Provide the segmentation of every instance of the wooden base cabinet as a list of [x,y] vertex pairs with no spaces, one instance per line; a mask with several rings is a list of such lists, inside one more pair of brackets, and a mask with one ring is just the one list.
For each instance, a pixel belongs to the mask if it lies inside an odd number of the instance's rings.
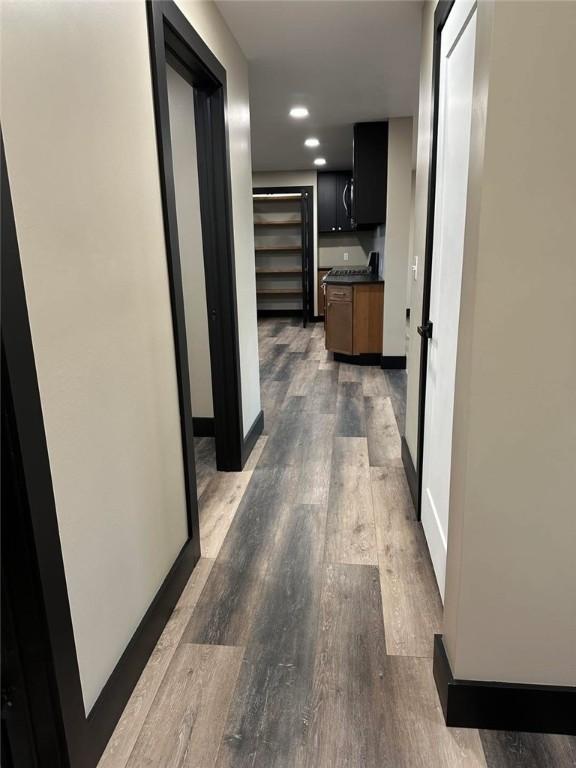
[[326,290],[325,342],[327,350],[348,355],[356,355],[374,353],[381,354],[383,339],[383,311],[384,283],[360,284],[347,285],[327,284]]
[[326,348],[331,351],[353,355],[353,309],[352,290],[348,299],[344,288],[337,290],[332,286],[328,286],[326,300],[325,330]]

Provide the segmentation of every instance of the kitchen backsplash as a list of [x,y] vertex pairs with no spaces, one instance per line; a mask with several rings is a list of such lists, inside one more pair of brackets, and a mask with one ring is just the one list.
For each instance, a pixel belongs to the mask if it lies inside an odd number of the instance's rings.
[[[369,253],[373,248],[374,237],[372,231],[346,234],[320,234],[318,240],[318,268],[358,266],[365,266],[368,262]],[[348,254],[348,260],[345,259],[345,254]]]

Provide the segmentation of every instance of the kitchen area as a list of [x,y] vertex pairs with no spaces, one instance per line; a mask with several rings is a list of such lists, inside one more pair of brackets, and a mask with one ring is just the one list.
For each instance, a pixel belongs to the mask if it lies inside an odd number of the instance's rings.
[[385,291],[383,254],[387,206],[388,148],[388,123],[384,121],[355,123],[353,130],[353,160],[351,172],[318,172],[318,315],[324,318],[326,349],[334,354],[334,359],[343,362],[377,365],[381,362],[383,338]]
[[[323,170],[321,157],[314,161],[319,170],[254,174],[254,203],[258,317],[298,316],[303,323],[323,323],[325,347],[336,361],[398,369],[405,368],[406,318],[409,307],[408,231],[409,225],[407,212],[411,203],[409,182],[407,201],[406,184],[401,192],[401,207],[393,197],[396,189],[388,189],[398,167],[398,128],[401,127],[403,177],[410,179],[411,120],[357,122],[350,129],[350,163],[348,168]],[[403,208],[402,228],[406,235],[399,243],[398,208]],[[265,282],[274,270],[275,283]],[[265,213],[274,209],[276,213],[265,218]],[[306,201],[298,206],[299,194]],[[267,223],[271,237],[265,237]]]

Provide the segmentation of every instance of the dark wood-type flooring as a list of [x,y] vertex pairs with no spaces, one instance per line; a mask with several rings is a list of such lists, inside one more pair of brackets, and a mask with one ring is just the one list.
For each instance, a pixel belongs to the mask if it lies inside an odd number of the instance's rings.
[[576,740],[567,737],[448,729],[444,725],[432,677],[432,635],[440,630],[441,605],[421,526],[416,521],[400,458],[400,435],[405,423],[405,372],[335,363],[325,350],[322,324],[303,329],[293,320],[260,321],[261,395],[266,427],[243,473],[218,473],[214,466],[212,440],[197,440],[197,470],[203,555],[132,697],[100,763],[100,768],[181,767],[224,768],[562,768],[576,765]]

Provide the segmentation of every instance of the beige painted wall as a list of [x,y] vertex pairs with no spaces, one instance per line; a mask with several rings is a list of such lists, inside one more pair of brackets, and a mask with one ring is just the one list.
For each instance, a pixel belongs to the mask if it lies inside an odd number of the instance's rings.
[[412,202],[412,118],[395,118],[389,120],[388,176],[387,212],[384,245],[384,274],[385,285],[384,310],[383,356],[402,356],[406,354],[406,314],[407,272],[409,259],[410,225]]
[[239,333],[240,363],[244,435],[248,432],[260,412],[259,366],[256,315],[255,261],[252,205],[252,178],[250,134],[249,87],[247,61],[219,12],[214,2],[202,0],[178,0],[178,5],[200,36],[225,68],[227,75],[227,124],[229,137],[232,205]]
[[[409,244],[408,249],[409,255],[407,269],[407,284],[406,307],[410,309],[412,298],[412,285],[414,281],[414,272],[413,268],[414,258],[414,228],[415,206],[415,195],[416,173],[413,168],[411,175],[411,195],[410,212],[409,235]],[[413,125],[413,132],[418,129]]]
[[[151,84],[145,4],[138,2],[86,2],[10,2],[2,5],[2,64],[1,115],[56,502],[85,706],[90,709],[186,539],[186,522],[178,403]],[[239,319],[244,431],[248,430],[260,409],[251,192],[251,174],[247,64],[213,3],[180,2],[180,7],[228,71],[228,117]]]
[[315,313],[317,313],[317,278],[318,256],[317,213],[317,171],[295,171],[293,172],[257,172],[253,174],[252,182],[254,187],[293,186],[312,186],[314,190],[313,212],[314,220],[313,228],[314,234],[314,247],[313,251],[314,267],[314,289]]
[[575,516],[573,477],[576,464],[576,253],[574,244],[576,103],[574,94],[576,4],[543,2],[523,3],[479,3],[471,157],[457,370],[444,635],[454,675],[459,678],[550,684],[576,685]]
[[144,7],[129,3],[40,3],[3,4],[2,14],[2,88],[1,115],[63,553],[85,706],[91,707],[187,537],[179,413]]
[[430,129],[431,111],[432,62],[433,44],[433,19],[436,1],[424,2],[422,13],[422,32],[421,41],[418,128],[416,147],[416,169],[414,199],[413,244],[411,258],[412,265],[416,267],[411,284],[411,306],[407,367],[406,439],[414,464],[417,460],[418,408],[419,374],[420,368],[420,337],[415,329],[421,323],[422,307],[424,259],[425,246],[428,190],[429,161],[431,146],[431,133]]
[[[352,233],[318,234],[318,259],[320,268],[366,266],[368,262],[369,254],[374,246],[373,232],[350,232]],[[345,260],[345,254],[349,256]]]
[[199,184],[198,180],[194,112],[193,89],[175,70],[167,65],[167,74],[172,152],[176,198],[178,232],[182,275],[192,409],[193,417],[214,417],[207,306],[200,212]]

